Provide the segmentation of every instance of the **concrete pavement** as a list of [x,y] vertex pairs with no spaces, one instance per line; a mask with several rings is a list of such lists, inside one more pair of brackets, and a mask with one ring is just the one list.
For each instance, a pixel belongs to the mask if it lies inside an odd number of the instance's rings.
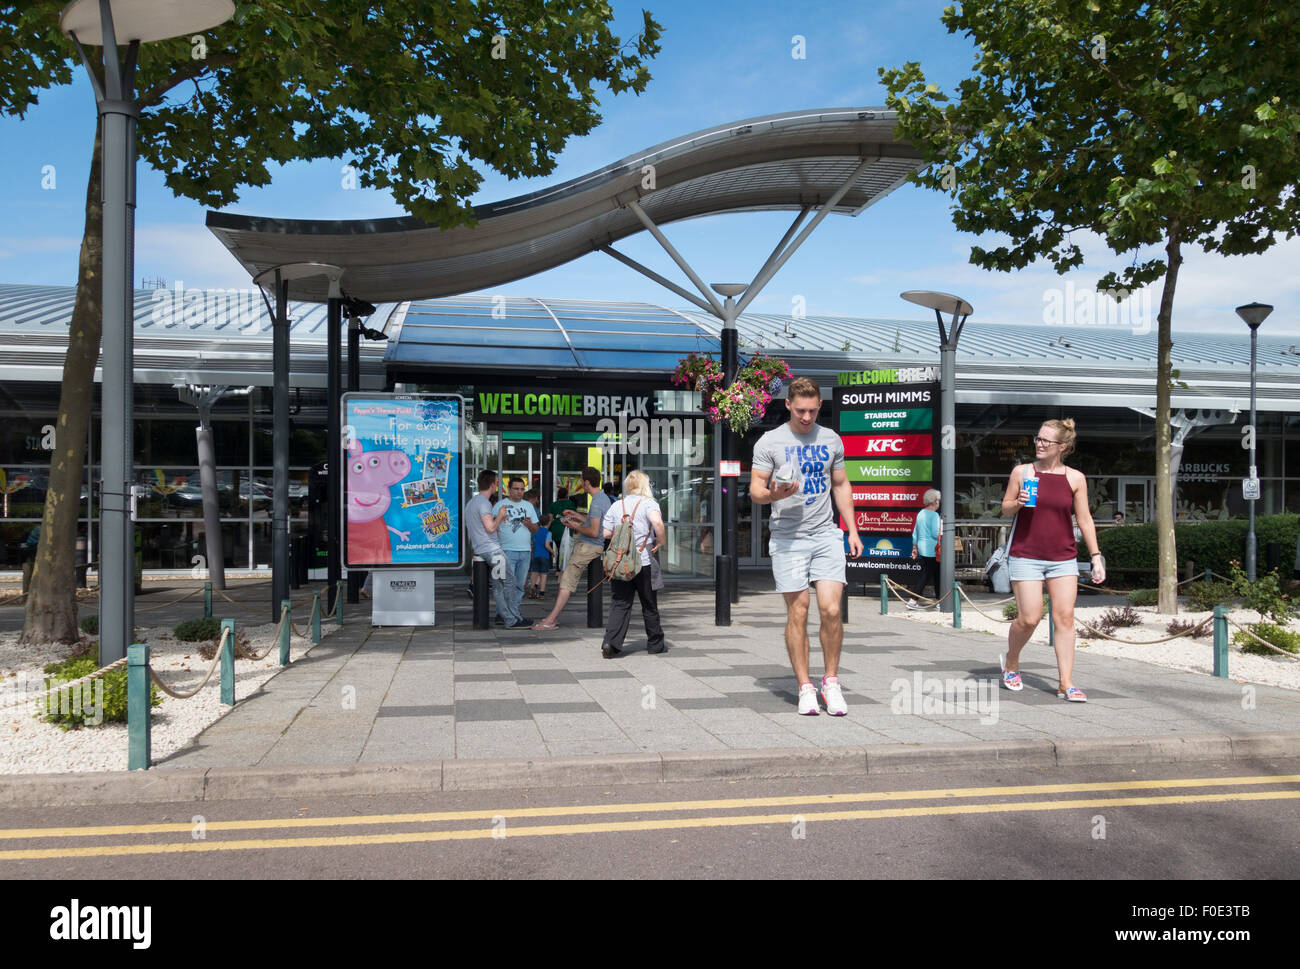
[[[1091,701],[1075,705],[1055,698],[1055,663],[1048,647],[1030,646],[1021,665],[1026,689],[1017,695],[998,688],[998,660],[1005,638],[880,616],[877,598],[853,598],[840,671],[850,715],[800,717],[783,641],[784,607],[765,574],[746,575],[730,628],[715,627],[712,589],[669,589],[660,600],[669,651],[647,655],[636,605],[624,657],[605,661],[600,654],[601,630],[586,628],[583,597],[576,596],[555,631],[474,630],[463,581],[439,585],[438,627],[374,628],[355,606],[341,628],[206,730],[192,745],[136,775],[26,775],[0,778],[0,804],[83,803],[104,800],[191,800],[283,794],[395,792],[894,772],[994,764],[1040,767],[1206,760],[1263,760],[1300,756],[1300,693],[1077,652],[1076,679]],[[821,673],[815,615],[811,617],[814,677]],[[539,618],[553,600],[523,604]]]

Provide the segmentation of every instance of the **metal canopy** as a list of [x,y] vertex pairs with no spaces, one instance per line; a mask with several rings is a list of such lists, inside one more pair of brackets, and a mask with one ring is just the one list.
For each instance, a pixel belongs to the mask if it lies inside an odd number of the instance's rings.
[[[899,186],[924,161],[913,147],[896,139],[894,112],[867,108],[782,113],[710,129],[652,147],[597,171],[544,190],[474,209],[479,225],[442,231],[414,218],[336,221],[286,220],[208,212],[207,225],[252,276],[283,263],[324,262],[344,267],[342,287],[349,295],[374,302],[448,296],[514,281],[555,267],[643,230],[645,225],[633,202],[656,224],[731,211],[805,210],[828,202],[865,160],[870,162],[830,211],[855,215]],[[329,292],[324,278],[290,280],[291,298],[324,302]]]

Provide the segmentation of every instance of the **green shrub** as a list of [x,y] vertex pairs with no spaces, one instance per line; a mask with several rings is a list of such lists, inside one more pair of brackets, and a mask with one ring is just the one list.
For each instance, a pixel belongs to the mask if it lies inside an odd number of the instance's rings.
[[1137,589],[1128,594],[1127,599],[1130,605],[1135,606],[1147,606],[1156,604],[1158,601],[1158,590],[1154,589]]
[[1203,581],[1190,583],[1186,588],[1186,593],[1189,605],[1193,611],[1212,611],[1216,606],[1229,604],[1234,595],[1232,583],[1215,580]]
[[[1291,653],[1300,653],[1300,634],[1290,632],[1281,626],[1265,621],[1253,624],[1248,628],[1255,636]],[[1278,655],[1257,642],[1241,630],[1234,634],[1233,641],[1241,648],[1243,652],[1269,656]]]
[[1285,623],[1295,610],[1294,601],[1282,590],[1280,581],[1276,571],[1261,575],[1257,573],[1256,581],[1251,583],[1239,563],[1235,561],[1230,564],[1230,575],[1234,592],[1242,598],[1247,607],[1280,623]]
[[79,625],[81,630],[88,635],[98,635],[98,615],[86,616],[81,620]]
[[213,617],[185,620],[174,628],[173,633],[177,639],[188,642],[198,642],[218,638],[221,634],[221,620]]
[[[127,669],[119,668],[103,675],[98,679],[41,700],[43,721],[57,724],[66,730],[112,722],[127,722]],[[77,679],[99,669],[99,662],[92,656],[74,657],[44,666],[45,679],[43,689],[49,689],[58,685],[55,680],[68,681]],[[162,697],[156,686],[150,683],[150,703],[153,707],[162,703]]]
[[[1207,568],[1226,576],[1232,561],[1244,559],[1248,523],[1243,518],[1197,522],[1177,522],[1174,527],[1178,565],[1191,561],[1199,572]],[[1144,523],[1100,530],[1098,534],[1100,549],[1106,557],[1109,575],[1121,573],[1128,569],[1157,569],[1158,539],[1155,523]],[[1295,549],[1300,531],[1300,514],[1285,513],[1258,517],[1256,523],[1258,547],[1263,550],[1270,541],[1279,542],[1284,550]]]

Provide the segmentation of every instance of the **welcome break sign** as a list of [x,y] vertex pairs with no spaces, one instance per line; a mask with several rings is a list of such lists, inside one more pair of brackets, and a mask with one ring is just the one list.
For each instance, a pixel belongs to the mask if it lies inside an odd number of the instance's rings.
[[[864,547],[861,559],[848,559],[849,580],[876,584],[883,572],[898,582],[909,582],[921,569],[911,558],[913,525],[925,491],[934,486],[938,473],[940,388],[935,367],[870,370],[838,374],[835,392],[835,428],[844,441],[846,474],[852,487],[855,522]],[[842,530],[848,525],[841,519]]]

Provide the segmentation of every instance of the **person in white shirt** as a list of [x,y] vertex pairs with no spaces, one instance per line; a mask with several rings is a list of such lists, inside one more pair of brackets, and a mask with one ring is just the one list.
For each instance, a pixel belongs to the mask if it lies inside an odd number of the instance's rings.
[[642,566],[631,581],[611,579],[613,601],[608,618],[601,656],[609,659],[620,655],[629,624],[634,594],[640,599],[647,636],[647,653],[663,653],[666,649],[657,604],[657,594],[652,588],[651,555],[665,544],[666,534],[659,506],[653,497],[648,476],[639,470],[630,472],[624,480],[624,497],[610,505],[601,522],[605,539],[612,538],[615,530],[626,514],[632,524],[635,548],[639,551]]

